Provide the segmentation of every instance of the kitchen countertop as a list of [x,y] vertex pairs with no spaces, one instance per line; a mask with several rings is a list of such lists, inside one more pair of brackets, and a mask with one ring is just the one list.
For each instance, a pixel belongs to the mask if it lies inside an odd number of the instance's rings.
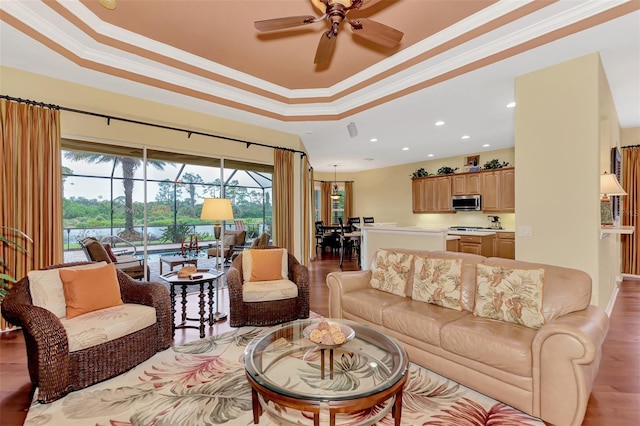
[[489,230],[481,230],[467,231],[449,230],[448,233],[450,235],[456,235],[483,236],[489,236],[494,235],[496,234],[496,230],[491,231]]

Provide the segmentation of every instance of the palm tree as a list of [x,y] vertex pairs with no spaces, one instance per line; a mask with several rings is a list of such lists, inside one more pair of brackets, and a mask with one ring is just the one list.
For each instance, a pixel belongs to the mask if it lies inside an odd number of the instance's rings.
[[[86,152],[74,151],[67,151],[63,154],[65,158],[73,161],[83,161],[91,164],[104,163],[113,163],[115,166],[120,164],[122,168],[123,183],[125,206],[125,235],[135,233],[133,219],[133,189],[135,181],[134,176],[136,169],[142,164],[142,160],[138,158]],[[159,170],[163,170],[166,162],[154,160],[147,160],[147,163]]]

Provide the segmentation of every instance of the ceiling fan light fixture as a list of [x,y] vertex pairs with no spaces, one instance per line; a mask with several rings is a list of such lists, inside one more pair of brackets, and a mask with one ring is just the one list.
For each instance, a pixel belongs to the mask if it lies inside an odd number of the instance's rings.
[[[326,7],[323,1],[321,0],[310,0],[313,6],[323,14],[326,12]],[[328,3],[329,5],[338,3],[341,4],[347,8],[351,6],[352,2],[351,0],[329,0]]]
[[117,4],[116,0],[99,0],[99,3],[105,8],[109,10],[113,10],[116,9],[117,5]]

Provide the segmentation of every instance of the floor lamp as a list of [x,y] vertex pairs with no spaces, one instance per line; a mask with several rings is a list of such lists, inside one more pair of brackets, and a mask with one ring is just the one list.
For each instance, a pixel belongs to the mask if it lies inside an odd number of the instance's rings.
[[[212,220],[216,221],[214,228],[214,233],[216,241],[216,269],[219,269],[219,258],[223,256],[224,232],[224,221],[234,219],[231,203],[230,199],[222,198],[205,198],[201,214],[201,219],[206,220]],[[214,321],[219,321],[227,318],[227,314],[220,311],[219,294],[219,286],[217,283],[216,288],[216,305],[217,311],[214,315]],[[222,220],[222,226],[219,224]]]

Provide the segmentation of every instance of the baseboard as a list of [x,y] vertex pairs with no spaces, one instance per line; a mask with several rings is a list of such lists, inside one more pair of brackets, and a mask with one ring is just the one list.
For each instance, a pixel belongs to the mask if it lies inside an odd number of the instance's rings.
[[622,277],[625,278],[640,279],[640,275],[637,275],[624,273],[623,272]]
[[616,285],[612,293],[606,308],[605,311],[610,318],[619,292],[619,287],[620,286]]

